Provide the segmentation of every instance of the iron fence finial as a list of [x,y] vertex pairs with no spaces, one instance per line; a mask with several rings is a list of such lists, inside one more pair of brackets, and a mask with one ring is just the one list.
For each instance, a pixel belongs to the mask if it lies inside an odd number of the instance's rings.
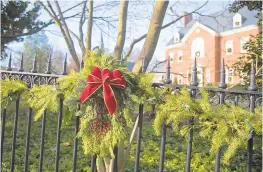
[[23,57],[24,59],[23,55],[24,54],[22,54],[20,62],[20,67],[19,72],[23,72],[24,71],[23,66]]
[[171,74],[170,69],[170,56],[168,56],[168,60],[166,74],[166,79],[165,83],[167,84],[171,84],[172,82],[171,78],[170,77],[170,72]]
[[198,86],[197,73],[197,65],[196,58],[195,56],[194,63],[192,73],[192,77],[191,86]]
[[11,67],[12,59],[11,52],[10,55],[8,63],[8,67],[5,69],[8,71],[12,71],[12,65]]
[[67,52],[64,60],[63,71],[62,75],[67,75]]
[[146,56],[142,57],[142,73],[144,73],[146,71],[145,66],[145,61],[146,57],[144,57]]
[[84,59],[82,55],[81,63],[80,66],[81,64],[81,69],[84,68]]
[[51,74],[51,54],[50,52],[49,56],[47,68],[46,74]]
[[37,55],[36,53],[33,63],[33,67],[31,71],[33,73],[37,73]]
[[219,88],[221,88],[223,89],[227,88],[227,84],[225,82],[225,75],[226,77],[225,71],[224,58],[223,59],[221,69],[220,75],[220,79]]
[[258,89],[257,85],[256,84],[255,68],[254,63],[254,59],[252,59],[251,66],[251,71],[250,75],[251,73],[250,77],[251,75],[250,80],[250,86],[248,88],[249,91],[257,91]]

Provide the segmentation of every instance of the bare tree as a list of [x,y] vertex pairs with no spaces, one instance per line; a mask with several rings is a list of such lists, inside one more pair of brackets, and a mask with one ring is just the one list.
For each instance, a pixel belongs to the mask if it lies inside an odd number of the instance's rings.
[[[195,13],[202,8],[209,2],[207,0],[205,3],[196,9],[191,12],[184,15],[179,16],[178,14],[174,13],[175,16],[178,16],[178,18],[175,18],[177,19],[170,21],[172,22],[169,22],[161,27],[161,29],[164,29],[179,21],[184,17],[189,15],[193,13]],[[125,53],[125,58],[129,57],[136,43],[140,42],[141,41],[146,38],[147,34],[146,32],[145,34],[144,34],[141,36],[137,38],[132,41],[126,54]],[[198,14],[200,14],[199,12]]]
[[114,50],[114,55],[116,59],[121,59],[121,56],[122,54],[125,41],[126,33],[126,25],[127,21],[128,5],[129,1],[121,1],[120,8],[119,18],[118,31],[118,35],[116,44]]
[[133,68],[133,72],[137,72],[137,73],[141,71],[143,58],[140,57],[145,57],[144,64],[146,69],[154,53],[159,37],[162,26],[163,21],[165,16],[165,13],[169,3],[169,1],[157,1],[156,3],[152,17],[149,28],[146,38],[146,40],[139,56],[139,58],[135,64],[135,65]]
[[58,16],[54,10],[50,2],[48,0],[47,2],[47,6],[43,4],[44,3],[39,1],[40,4],[53,20],[55,21],[56,25],[58,25],[63,36],[65,40],[70,53],[75,62],[77,66],[80,66],[80,62],[79,62],[77,54],[75,48],[73,40],[70,34],[70,31],[67,25],[64,17],[60,7],[58,1],[55,1],[55,5],[58,11],[60,19],[59,20]]
[[93,0],[90,0],[89,2],[89,6],[88,21],[87,30],[86,45],[86,50],[87,52],[91,50],[91,42],[92,34],[93,18]]

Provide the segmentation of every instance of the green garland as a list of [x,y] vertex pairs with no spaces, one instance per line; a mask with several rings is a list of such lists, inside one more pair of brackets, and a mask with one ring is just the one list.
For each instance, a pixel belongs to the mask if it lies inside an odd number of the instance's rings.
[[[210,145],[210,155],[214,156],[218,148],[223,147],[227,149],[223,155],[223,162],[227,163],[230,158],[234,155],[236,150],[245,146],[248,135],[251,131],[251,126],[255,130],[257,134],[261,134],[261,109],[257,109],[255,114],[248,112],[248,110],[226,104],[212,107],[209,103],[209,94],[203,89],[200,90],[202,99],[194,99],[190,97],[189,91],[185,89],[175,92],[174,88],[170,87],[162,88],[151,88],[153,74],[148,73],[136,74],[129,72],[126,67],[121,65],[111,57],[91,52],[85,60],[84,68],[79,73],[71,71],[69,75],[58,79],[58,85],[49,85],[35,86],[29,90],[22,81],[5,79],[1,84],[2,107],[6,108],[9,104],[19,96],[23,99],[22,103],[30,106],[34,111],[36,121],[42,116],[45,109],[54,113],[58,113],[59,107],[59,99],[64,98],[63,111],[63,125],[68,125],[74,120],[76,115],[80,117],[80,130],[78,135],[82,140],[85,154],[96,154],[102,158],[109,155],[113,156],[113,148],[130,135],[131,128],[134,124],[133,111],[141,103],[149,103],[156,104],[156,117],[154,121],[154,129],[156,134],[160,135],[160,127],[165,119],[166,125],[171,125],[175,133],[186,137],[190,128],[194,128],[195,134],[197,131],[199,136],[211,140]],[[108,115],[103,100],[102,90],[99,90],[84,103],[78,103],[80,95],[86,85],[86,78],[95,65],[101,68],[116,69],[120,69],[127,82],[127,86],[124,90],[114,89],[114,93],[117,99],[118,104],[117,111],[114,116]],[[191,118],[193,119],[193,125],[185,125],[185,122]],[[146,100],[153,100],[150,102]]]
[[[204,137],[211,141],[210,143],[210,156],[214,157],[219,147],[224,147],[226,150],[223,156],[223,163],[227,164],[238,148],[245,148],[247,141],[248,135],[254,130],[257,134],[261,134],[261,109],[256,109],[255,115],[252,113],[245,109],[231,105],[226,104],[222,105],[212,106],[209,103],[209,93],[203,89],[200,90],[202,99],[192,99],[189,92],[187,89],[183,88],[173,96],[169,91],[162,99],[163,103],[158,105],[156,109],[156,117],[154,123],[154,128],[157,135],[160,135],[160,128],[165,119],[166,124],[171,126],[174,132],[179,135],[186,136],[190,128],[193,128],[195,133],[198,132],[199,137]],[[193,124],[191,125],[187,124],[188,119],[193,119]]]
[[7,108],[10,104],[12,101],[17,99],[19,95],[26,96],[25,93],[27,90],[28,92],[27,86],[22,81],[18,80],[12,80],[6,79],[1,81],[1,107],[3,108]]

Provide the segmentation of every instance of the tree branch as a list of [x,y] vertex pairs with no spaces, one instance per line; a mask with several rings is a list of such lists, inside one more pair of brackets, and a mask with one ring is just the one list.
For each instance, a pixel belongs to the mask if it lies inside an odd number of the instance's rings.
[[[205,6],[208,2],[207,0],[203,5],[191,12],[181,16],[174,20],[164,25],[163,25],[161,29],[164,29],[175,23],[180,20],[180,19],[193,13],[199,10]],[[142,35],[142,36],[138,38],[133,40],[129,48],[127,54],[126,52],[125,58],[129,57],[133,49],[135,44],[139,42],[145,38],[146,38],[147,34],[146,34]]]
[[[52,19],[46,23],[42,26],[36,29],[29,32],[24,33],[20,34],[13,34],[11,35],[7,34],[3,34],[2,32],[1,37],[1,38],[8,39],[12,39],[25,36],[31,35],[36,33],[53,24],[55,24],[54,20]],[[78,16],[81,13],[77,13],[73,15],[71,15],[69,16],[64,18],[65,20],[71,18]],[[74,8],[83,3],[84,2],[80,3],[72,7],[71,7],[64,11],[62,12],[64,13]]]

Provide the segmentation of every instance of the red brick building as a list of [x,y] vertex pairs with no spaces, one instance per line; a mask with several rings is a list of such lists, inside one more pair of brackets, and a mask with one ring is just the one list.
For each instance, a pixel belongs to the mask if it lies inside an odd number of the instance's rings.
[[199,86],[205,86],[211,84],[215,84],[219,82],[220,63],[224,57],[226,68],[226,81],[229,85],[233,84],[240,83],[240,77],[234,75],[234,71],[231,67],[238,59],[238,57],[242,56],[246,51],[243,46],[248,40],[249,42],[250,35],[255,35],[259,33],[259,28],[257,25],[256,11],[250,11],[246,8],[244,8],[235,13],[230,13],[228,10],[224,11],[220,11],[209,16],[203,16],[198,19],[193,19],[191,14],[182,19],[183,27],[177,31],[174,32],[174,36],[168,43],[165,50],[165,54],[166,60],[170,55],[171,71],[180,75],[171,75],[172,79],[175,83],[182,84],[189,84],[193,62],[195,57],[197,58]]

